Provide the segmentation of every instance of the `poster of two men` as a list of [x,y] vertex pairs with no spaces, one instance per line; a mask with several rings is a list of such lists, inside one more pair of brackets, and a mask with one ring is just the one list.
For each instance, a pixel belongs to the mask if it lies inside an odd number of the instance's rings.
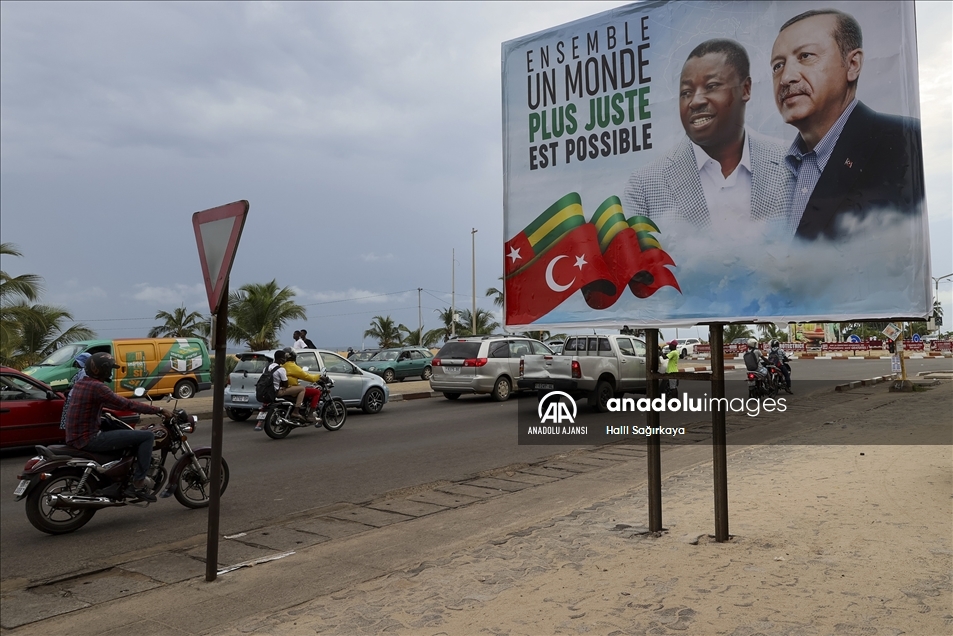
[[920,317],[929,313],[929,250],[920,134],[914,6],[899,2],[656,2],[631,5],[503,44],[505,317],[507,326],[667,325],[717,321],[804,321]]

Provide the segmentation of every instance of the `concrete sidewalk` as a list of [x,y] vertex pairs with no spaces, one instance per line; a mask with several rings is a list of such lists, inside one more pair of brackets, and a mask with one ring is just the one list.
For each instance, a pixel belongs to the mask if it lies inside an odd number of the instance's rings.
[[[198,546],[157,546],[156,552],[80,580],[3,595],[3,622],[2,634],[278,634],[580,634],[949,634],[953,625],[953,538],[953,450],[950,445],[893,445],[899,425],[911,433],[938,432],[944,441],[951,438],[953,386],[947,381],[917,393],[890,393],[884,383],[841,393],[826,390],[759,425],[776,425],[779,443],[751,446],[751,419],[729,417],[729,518],[732,541],[713,543],[711,448],[701,434],[681,445],[662,445],[664,533],[647,533],[645,444],[617,445],[560,454],[541,464],[512,466],[459,483],[439,485],[360,505],[345,504],[283,520],[221,541],[220,564],[245,564],[206,584]],[[26,605],[55,602],[74,611],[29,624]]]

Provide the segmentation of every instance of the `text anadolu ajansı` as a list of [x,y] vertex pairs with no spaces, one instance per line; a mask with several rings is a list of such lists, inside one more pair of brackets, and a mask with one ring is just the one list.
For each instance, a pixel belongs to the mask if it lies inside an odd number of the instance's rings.
[[533,170],[651,149],[650,93],[648,16],[627,19],[619,25],[609,25],[551,43],[544,43],[526,50],[527,105],[529,109],[529,167]]

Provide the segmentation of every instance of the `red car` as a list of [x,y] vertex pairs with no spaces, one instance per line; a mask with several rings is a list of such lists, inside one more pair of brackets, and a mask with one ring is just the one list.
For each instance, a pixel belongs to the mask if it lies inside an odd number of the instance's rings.
[[[0,448],[4,448],[44,444],[65,443],[64,432],[59,426],[65,400],[63,394],[54,391],[46,384],[11,368],[0,366]],[[140,417],[138,413],[127,411],[114,413],[117,417],[130,424],[139,424]]]

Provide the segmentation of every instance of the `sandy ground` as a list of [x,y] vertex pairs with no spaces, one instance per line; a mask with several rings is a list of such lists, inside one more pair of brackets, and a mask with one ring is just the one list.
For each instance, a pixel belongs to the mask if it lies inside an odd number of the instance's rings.
[[[874,416],[863,431],[865,445],[778,445],[749,447],[729,454],[730,542],[718,544],[707,534],[714,529],[710,462],[668,477],[663,484],[663,518],[667,533],[648,535],[645,487],[504,538],[326,596],[223,633],[298,634],[730,634],[735,636],[843,634],[848,635],[953,635],[953,450],[948,446],[876,446],[877,432],[894,425],[890,418]],[[831,425],[816,430],[813,441],[859,442],[859,432]]]

